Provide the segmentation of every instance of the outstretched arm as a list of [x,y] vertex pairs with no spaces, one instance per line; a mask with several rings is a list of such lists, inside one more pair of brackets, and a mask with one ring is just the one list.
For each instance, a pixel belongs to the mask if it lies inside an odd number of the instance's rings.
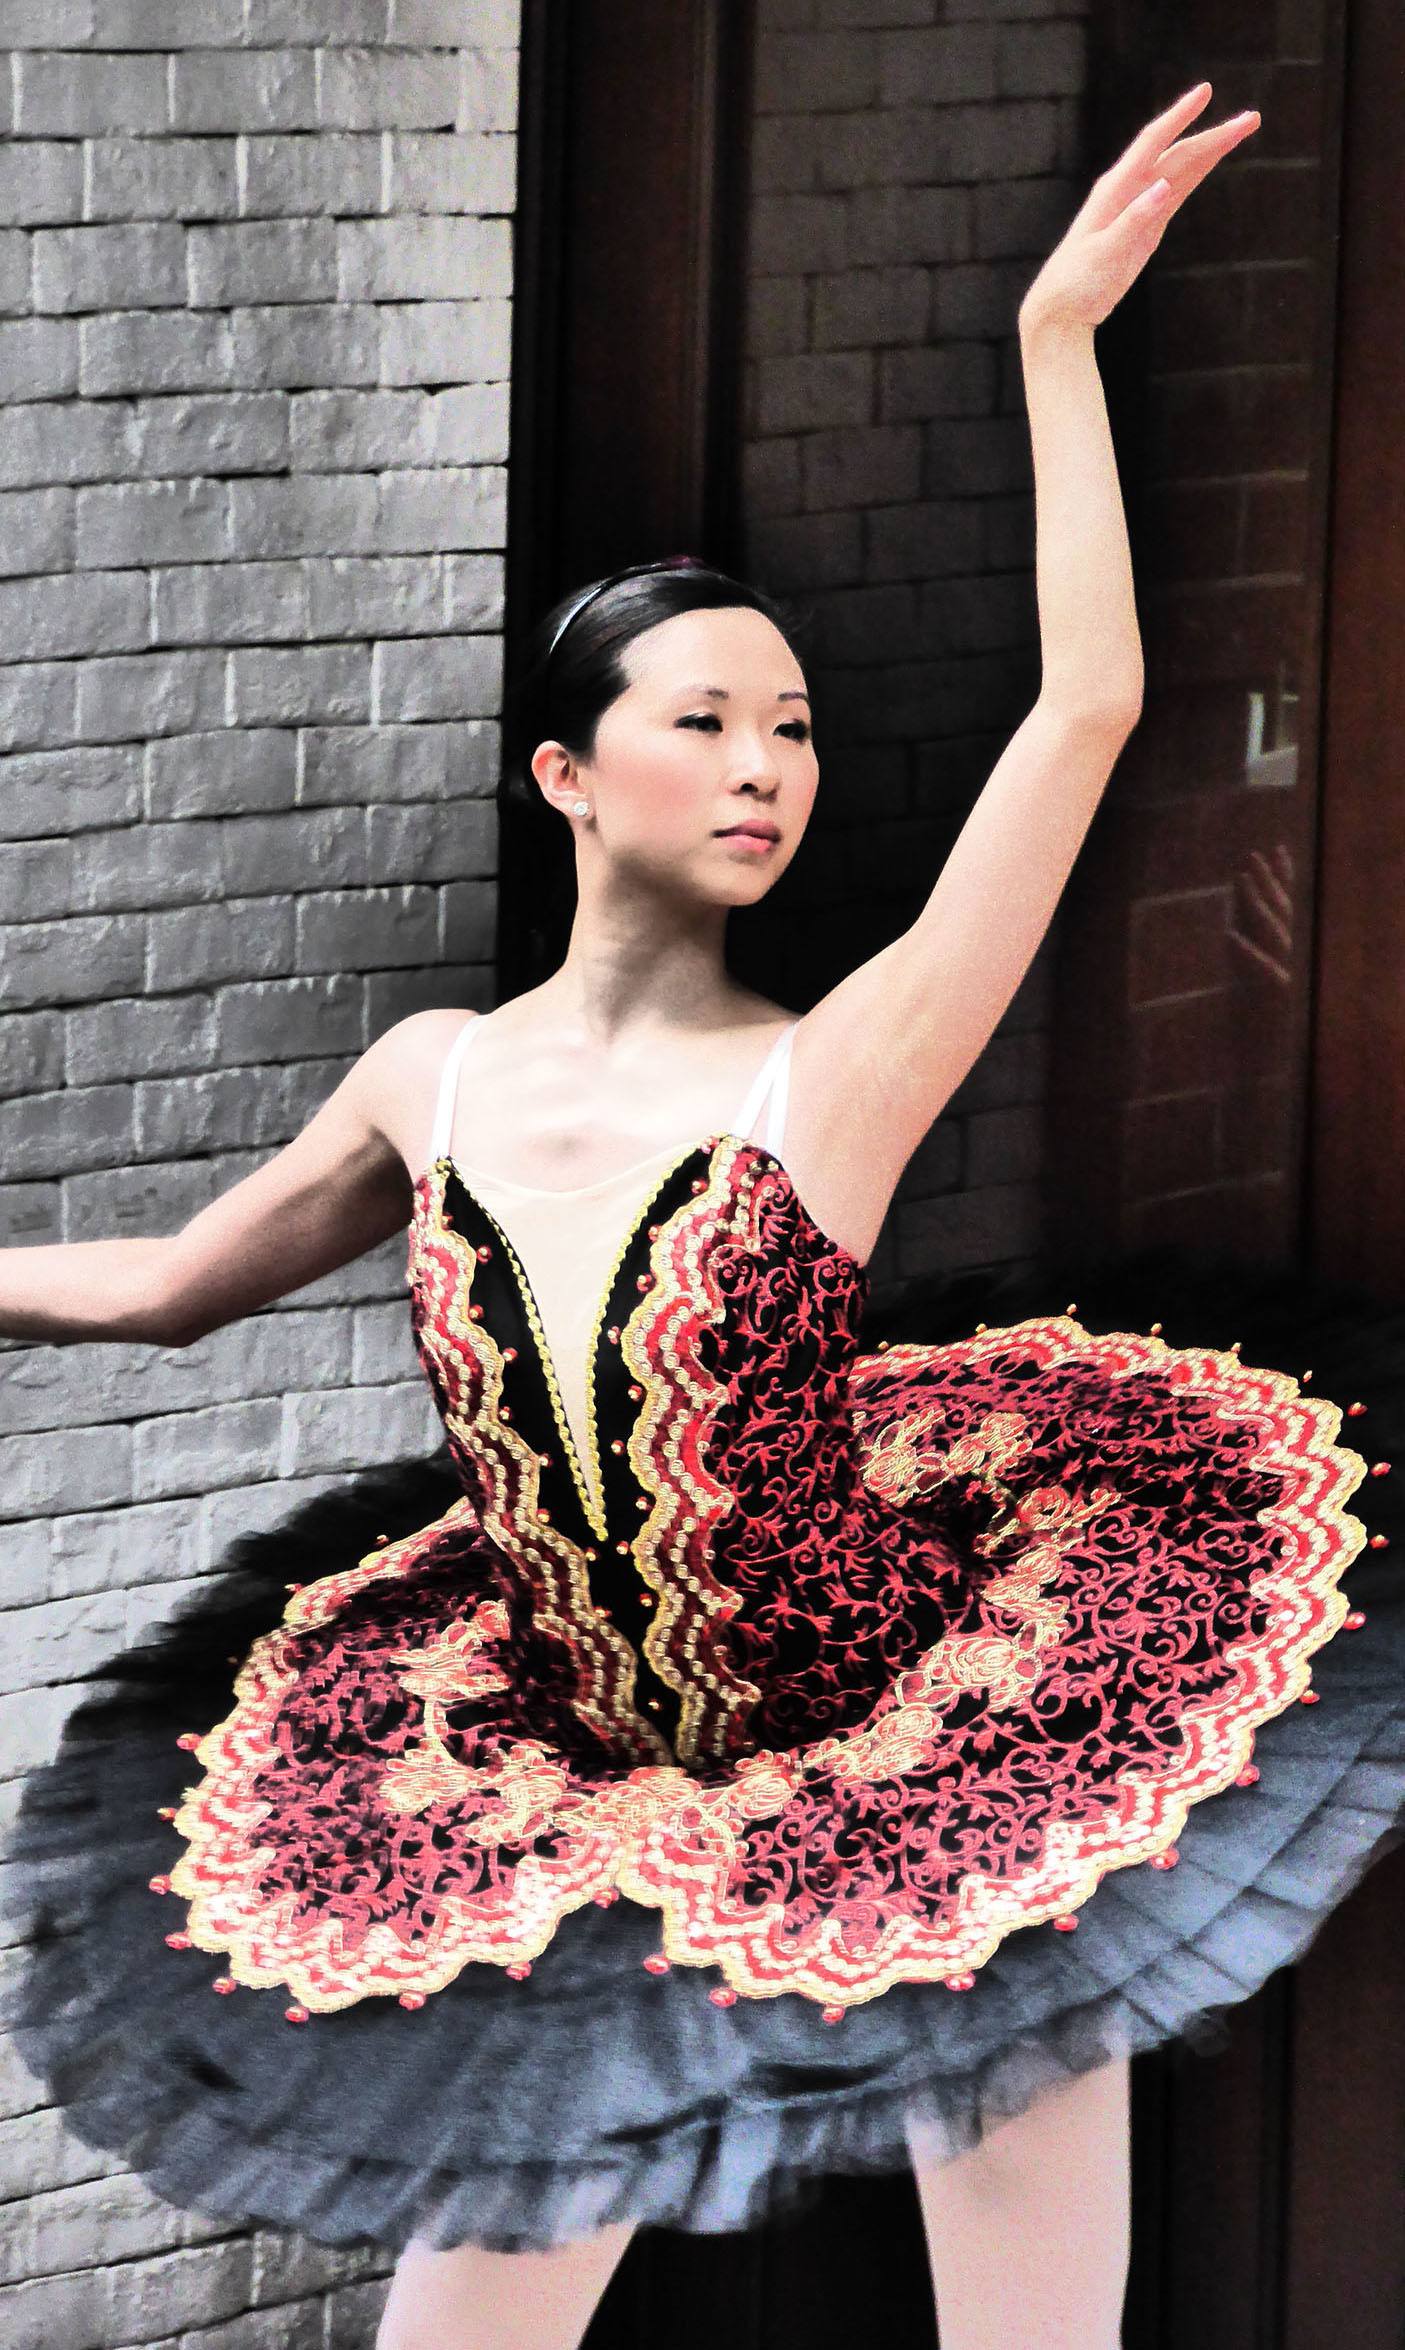
[[1025,296],[1019,318],[1035,484],[1036,574],[1042,665],[1039,696],[996,764],[914,923],[841,982],[803,1020],[796,1039],[796,1095],[806,1093],[805,1071],[844,1071],[852,1148],[896,1177],[939,1111],[984,1048],[1014,994],[1048,926],[1116,760],[1141,711],[1142,664],[1126,526],[1106,405],[1094,351],[1093,332],[1151,256],[1175,208],[1221,156],[1258,126],[1252,112],[1190,138],[1178,136],[1211,95],[1203,82],[1146,126],[1102,177]]
[[88,1340],[135,1340],[181,1347],[368,1252],[406,1224],[412,1202],[406,1160],[416,1145],[414,1123],[457,1017],[437,1011],[413,1015],[388,1030],[365,1051],[299,1134],[279,1152],[207,1205],[174,1234],[0,1249],[0,1336],[65,1344]]

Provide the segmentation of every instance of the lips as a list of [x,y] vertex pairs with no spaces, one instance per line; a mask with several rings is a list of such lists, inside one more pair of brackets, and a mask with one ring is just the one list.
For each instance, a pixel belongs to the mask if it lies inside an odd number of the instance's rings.
[[722,830],[717,837],[730,837],[736,834],[745,834],[771,841],[778,840],[780,836],[779,827],[766,820],[751,820]]

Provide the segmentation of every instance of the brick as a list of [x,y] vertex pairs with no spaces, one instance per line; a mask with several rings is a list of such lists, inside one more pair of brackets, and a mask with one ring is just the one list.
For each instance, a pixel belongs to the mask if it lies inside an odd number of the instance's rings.
[[142,807],[142,770],[140,746],[43,751],[7,760],[0,802],[0,838],[40,837],[59,828],[71,835],[89,826],[134,822]]
[[156,653],[106,657],[81,664],[78,688],[77,737],[83,742],[114,742],[220,724],[225,712],[225,655],[216,651],[164,651]]
[[276,1462],[281,1408],[274,1399],[258,1398],[248,1401],[159,1416],[137,1423],[131,1431],[134,1488],[145,1500],[199,1492],[268,1473]]
[[70,138],[126,132],[151,133],[168,129],[166,60],[158,55],[90,56],[56,50],[50,54],[19,54],[15,67],[16,98],[14,128],[23,136]]
[[289,402],[287,394],[270,391],[188,395],[137,400],[132,417],[131,438],[135,461],[142,473],[154,476],[229,475],[245,472],[278,472],[286,469],[289,456]]
[[786,439],[776,438],[745,443],[741,451],[743,496],[748,515],[766,516],[795,513],[801,505],[800,437]]
[[440,947],[441,958],[452,963],[487,962],[496,952],[496,893],[480,879],[450,885],[443,890]]
[[72,900],[76,909],[115,912],[173,904],[199,903],[218,894],[221,834],[218,826],[188,819],[174,824],[151,823],[110,832],[90,831],[72,844]]
[[[136,1148],[141,1157],[163,1161],[207,1148],[280,1148],[310,1120],[344,1069],[319,1062],[299,1062],[271,1073],[250,1069],[218,1070],[173,1082],[157,1079],[139,1082],[136,1088]],[[267,1369],[242,1382],[243,1391],[282,1386],[272,1355]]]
[[62,1082],[64,1067],[64,1021],[57,1011],[26,1015],[10,1014],[0,1029],[0,1096],[22,1095],[32,1090],[40,1092],[56,1087]]
[[435,958],[438,941],[437,893],[419,886],[342,892],[328,891],[296,900],[297,936],[296,967],[301,973],[427,963]]
[[88,221],[219,219],[234,213],[239,207],[236,141],[229,139],[172,137],[157,139],[98,138],[87,141],[84,216]]
[[521,0],[391,0],[391,37],[394,42],[457,48],[466,43],[480,49],[517,48],[521,39]]
[[385,553],[443,548],[460,550],[503,547],[506,534],[506,468],[485,466],[469,468],[438,467],[416,472],[383,473],[377,481],[375,544]]
[[313,1050],[358,1053],[367,1042],[363,984],[358,975],[336,973],[310,978],[238,984],[220,989],[215,999],[216,1039],[208,1058],[215,1066],[275,1062]]
[[364,470],[433,463],[435,406],[429,394],[409,390],[343,390],[299,393],[293,397],[291,412],[292,465],[297,472]]
[[384,41],[388,36],[390,0],[246,0],[248,40],[252,43],[307,43],[321,45],[349,42],[360,44]]
[[231,551],[240,558],[267,559],[306,554],[337,554],[373,550],[388,543],[377,525],[377,481],[373,475],[327,475],[276,480],[242,479],[229,484]]
[[92,1174],[74,1174],[64,1185],[64,1236],[65,1240],[152,1233],[174,1229],[209,1203],[219,1185],[219,1162],[211,1158],[184,1162],[169,1162],[157,1169],[137,1161]]
[[1077,206],[1065,179],[1051,177],[1011,182],[1007,185],[983,186],[973,191],[975,200],[973,253],[982,257],[1025,256],[1042,260],[1050,245],[1063,234]]
[[807,508],[820,511],[900,503],[920,495],[922,443],[918,427],[880,425],[819,432],[806,435],[802,443],[803,501]]
[[773,358],[762,363],[758,370],[757,431],[763,434],[810,430],[826,426],[867,424],[872,419],[874,396],[874,360],[868,352],[838,352]]
[[858,28],[817,32],[763,33],[756,48],[755,103],[759,115],[781,112],[809,114],[869,106],[878,94],[878,48],[876,40]]
[[516,139],[508,134],[457,132],[445,134],[430,131],[393,133],[389,142],[389,172],[385,208],[390,214],[471,212],[479,215],[514,212],[517,194]]
[[361,809],[347,807],[237,818],[222,826],[218,863],[224,888],[229,894],[246,897],[366,883],[367,878],[366,823]]
[[382,1385],[403,1384],[415,1378],[419,1368],[403,1300],[384,1304],[363,1306],[355,1310],[350,1375],[354,1385]]
[[47,317],[0,322],[0,397],[7,401],[31,402],[70,393],[78,388],[79,334],[76,322]]
[[54,225],[77,221],[81,217],[83,196],[83,149],[75,142],[43,141],[33,138],[11,141],[0,147],[0,218],[10,227]]
[[457,53],[380,46],[366,49],[332,48],[320,60],[320,120],[327,129],[382,130],[453,127],[457,118],[460,76]]
[[138,222],[96,227],[41,229],[34,232],[34,303],[38,311],[71,313],[110,310],[116,289],[129,290],[146,309],[179,306],[186,301],[185,230],[175,222]]
[[510,369],[511,305],[505,298],[461,301],[425,301],[402,305],[386,304],[375,313],[380,339],[379,378],[387,385],[455,381],[506,380]]
[[190,2326],[231,2319],[247,2310],[253,2253],[247,2236],[229,2237],[191,2249],[166,2252],[150,2260],[120,2262],[105,2272],[114,2340],[149,2340],[176,2307]]
[[24,1518],[50,1514],[58,1509],[109,1507],[130,1499],[132,1488],[132,1431],[122,1426],[109,1429],[102,1443],[76,1448],[65,1431],[19,1435],[7,1441],[4,1491],[0,1498],[0,1516]]
[[154,819],[230,814],[291,806],[296,795],[297,739],[292,730],[242,728],[216,733],[193,733],[150,744],[146,756],[147,813]]
[[487,635],[417,639],[377,644],[374,655],[375,716],[395,722],[466,717],[488,714],[499,706],[501,697],[501,638]]
[[223,555],[230,545],[229,489],[222,481],[197,479],[188,481],[134,482],[111,487],[89,487],[78,492],[76,531],[77,562],[83,568],[119,567],[169,561],[195,562]]
[[770,518],[753,517],[748,530],[748,563],[781,585],[840,584],[861,579],[865,574],[860,515],[853,513]]
[[374,306],[331,303],[254,306],[236,312],[232,321],[231,381],[243,384],[276,384],[294,390],[306,386],[372,384],[379,380],[381,367],[378,313]]
[[127,999],[74,1006],[63,1023],[68,1082],[79,1087],[160,1073],[207,1068],[217,1058],[217,1025],[215,1004],[203,994],[155,999]]
[[747,354],[754,357],[804,352],[809,346],[808,311],[808,281],[796,273],[788,276],[772,275],[751,278],[745,311],[744,328]]
[[425,1383],[420,1379],[398,1385],[358,1387],[284,1397],[280,1471],[285,1475],[306,1474],[320,1470],[360,1468],[368,1459],[407,1459],[435,1449],[442,1435]]
[[53,1686],[79,1679],[122,1644],[126,1608],[121,1592],[93,1594],[6,1611],[6,1641],[0,1645],[0,1694],[8,1695],[31,1686]]
[[217,645],[302,640],[309,632],[309,601],[304,571],[296,561],[260,564],[240,563],[185,564],[151,572],[152,632],[156,644]]
[[1004,96],[1046,98],[1058,95],[1080,96],[1084,90],[1087,72],[1087,43],[1084,29],[1079,23],[1062,22],[1045,24],[1012,24],[999,31],[996,50],[997,87]]
[[295,926],[293,901],[280,898],[257,898],[149,914],[149,986],[153,993],[185,991],[198,986],[281,975],[292,966]]
[[59,1184],[34,1184],[0,1185],[0,1238],[6,1246],[46,1244],[62,1240],[62,1204]]
[[117,572],[42,577],[0,584],[0,663],[40,660],[142,648],[148,641],[148,596],[145,582],[134,574]]
[[93,315],[81,319],[80,389],[91,397],[121,393],[214,390],[251,378],[236,365],[234,336],[228,316],[120,311],[107,316]]
[[468,801],[434,806],[378,806],[368,811],[366,860],[369,871],[382,881],[456,881],[462,877],[491,875],[497,870],[498,824],[496,809],[489,803]]
[[885,351],[879,362],[879,409],[885,419],[904,420],[957,416],[987,416],[996,404],[998,385],[998,355],[988,343],[973,341],[944,347]]
[[975,251],[971,191],[958,187],[895,187],[857,190],[848,203],[846,261],[854,266],[962,262]]
[[444,561],[445,595],[443,621],[449,631],[501,630],[504,618],[505,568],[503,557],[495,553],[449,554]]
[[434,299],[462,285],[472,285],[480,295],[506,294],[511,288],[511,224],[503,220],[482,220],[445,216],[415,216],[387,221],[343,221],[335,225],[338,244],[338,293],[345,300]]
[[0,493],[0,573],[26,576],[68,570],[75,558],[75,494],[71,489],[55,487],[37,490]]
[[467,47],[461,53],[461,70],[456,128],[463,132],[511,132],[517,128],[518,92],[517,58],[489,47]]
[[338,295],[338,231],[349,225],[322,221],[261,220],[214,226],[194,226],[189,232],[189,299],[192,307],[225,307],[244,304],[304,303]]
[[0,670],[0,753],[44,748],[73,738],[77,708],[77,670],[73,664],[29,664]]
[[231,708],[235,725],[300,722],[359,721],[370,718],[372,705],[372,662],[369,648],[359,645],[310,646],[290,648],[236,648],[229,657]]
[[248,217],[302,217],[373,213],[382,210],[382,142],[379,136],[344,135],[324,130],[306,135],[253,136],[244,141],[244,192],[240,210]]
[[362,802],[434,800],[452,789],[487,794],[494,789],[499,729],[489,721],[459,725],[378,725],[375,729],[308,728],[299,737],[301,764],[299,797],[303,804],[354,799]]
[[879,38],[879,94],[883,106],[929,103],[938,92],[944,104],[996,96],[996,38],[991,29],[978,25],[948,25],[917,30],[896,31]]
[[44,401],[10,406],[3,414],[3,429],[0,433],[0,486],[17,488],[109,479],[126,472],[128,418],[114,404],[77,401]]
[[0,923],[48,919],[66,910],[72,899],[72,851],[66,838],[37,839],[11,844],[0,874]]
[[290,48],[258,48],[246,54],[178,48],[171,63],[171,128],[177,132],[243,132],[309,129],[317,124],[316,61],[310,49]]
[[27,313],[32,307],[32,255],[33,235],[26,231],[0,232],[0,313]]
[[927,335],[931,285],[926,270],[892,267],[884,269],[854,270],[817,278],[814,283],[814,343],[817,351],[922,342]]
[[751,267],[760,274],[799,274],[843,268],[850,258],[848,246],[848,208],[842,196],[801,193],[759,195],[752,204],[750,231]]
[[[423,557],[338,557],[308,560],[302,570],[309,606],[308,633],[320,639],[348,636],[377,637],[396,635],[427,636],[442,624],[455,625],[447,616],[445,563],[466,558]],[[476,622],[465,619],[458,626],[501,625],[485,618]]]
[[506,466],[509,454],[509,394],[506,382],[450,387],[432,396],[429,408],[429,430],[432,461],[443,466],[497,464]]

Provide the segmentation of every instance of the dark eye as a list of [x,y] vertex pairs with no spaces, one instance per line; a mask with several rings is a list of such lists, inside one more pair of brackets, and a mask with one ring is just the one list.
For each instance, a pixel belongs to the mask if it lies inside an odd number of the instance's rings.
[[677,722],[679,725],[690,726],[721,725],[715,713],[703,713],[684,717]]
[[785,724],[779,731],[792,735],[798,741],[805,741],[809,739],[810,733],[810,726],[803,719]]

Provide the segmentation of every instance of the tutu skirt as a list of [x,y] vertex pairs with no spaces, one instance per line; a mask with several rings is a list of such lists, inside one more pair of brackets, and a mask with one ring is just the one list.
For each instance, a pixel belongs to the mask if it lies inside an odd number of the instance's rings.
[[[76,2134],[121,2158],[170,2204],[298,2230],[329,2245],[467,2242],[513,2251],[565,2242],[624,2219],[704,2233],[753,2227],[811,2201],[824,2175],[906,2169],[915,2137],[941,2158],[968,2148],[1047,2089],[1108,2060],[1181,2039],[1222,2046],[1236,2006],[1305,1950],[1322,1921],[1405,1830],[1405,1529],[1400,1472],[1368,1476],[1353,1499],[1370,1537],[1341,1578],[1352,1617],[1312,1658],[1313,1703],[1290,1702],[1256,1729],[1252,1777],[1190,1807],[1174,1868],[1112,1868],[1079,1910],[1076,1933],[1035,1924],[1009,1933],[959,1998],[941,1981],[898,1982],[828,2026],[815,2001],[790,1994],[714,2002],[698,1968],[650,1972],[658,1915],[628,1898],[566,1915],[524,1979],[476,1962],[416,2007],[370,1998],[288,2031],[285,1994],[239,1987],[212,1998],[209,1954],[152,1967],[152,1882],[172,1865],[171,1819],[191,1775],[177,1732],[205,1732],[229,1711],[232,1664],[281,1617],[287,1584],[338,1570],[387,1530],[395,1538],[445,1511],[460,1490],[446,1455],[363,1475],[234,1546],[182,1613],[105,1666],[67,1726],[56,1760],[30,1778],[8,1852],[8,1905],[28,1938],[4,2019]],[[1405,1441],[1405,1313],[1289,1275],[1200,1266],[1163,1255],[1104,1272],[1048,1278],[978,1279],[914,1288],[873,1331],[938,1344],[973,1327],[1061,1309],[1071,1290],[1090,1329],[1144,1331],[1155,1317],[1170,1344],[1240,1346],[1242,1361],[1311,1376],[1316,1394],[1367,1406],[1344,1430],[1374,1469]]]

